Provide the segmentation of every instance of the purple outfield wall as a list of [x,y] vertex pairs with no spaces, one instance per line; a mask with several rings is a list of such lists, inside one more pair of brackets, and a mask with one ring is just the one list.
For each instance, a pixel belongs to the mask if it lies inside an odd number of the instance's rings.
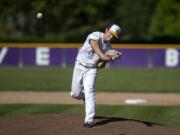
[[[38,47],[34,46],[29,47],[25,46],[17,46],[13,45],[15,46],[1,46],[0,49],[0,66],[54,66],[58,66],[65,67],[70,66],[70,67],[74,66],[75,59],[78,52],[78,50],[79,46],[53,46],[48,47],[46,46],[42,46]],[[123,57],[119,60],[109,63],[108,67],[109,66],[114,67],[165,67],[180,67],[180,48],[171,46],[161,47],[157,48],[157,46],[155,47],[148,47],[142,48],[144,47],[131,46],[133,47],[125,46],[116,46],[115,48],[123,53]]]

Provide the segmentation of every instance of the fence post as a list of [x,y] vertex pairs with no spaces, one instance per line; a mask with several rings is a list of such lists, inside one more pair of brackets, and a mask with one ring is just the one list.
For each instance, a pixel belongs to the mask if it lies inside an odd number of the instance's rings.
[[20,68],[23,67],[23,48],[19,48],[19,61],[18,65]]
[[149,52],[147,53],[148,55],[147,59],[148,57],[148,66],[147,64],[148,68],[153,68],[154,64],[153,66],[153,50],[151,49],[146,50]]

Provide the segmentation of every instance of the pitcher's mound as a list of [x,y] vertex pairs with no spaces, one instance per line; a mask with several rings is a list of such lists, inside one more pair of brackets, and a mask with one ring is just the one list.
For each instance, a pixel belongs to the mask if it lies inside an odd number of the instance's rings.
[[95,125],[92,129],[83,128],[82,126],[83,122],[83,116],[71,115],[36,115],[34,116],[18,117],[0,118],[0,135],[180,135],[180,129],[178,128],[170,127],[141,121],[112,117],[96,116],[95,119],[96,124]]

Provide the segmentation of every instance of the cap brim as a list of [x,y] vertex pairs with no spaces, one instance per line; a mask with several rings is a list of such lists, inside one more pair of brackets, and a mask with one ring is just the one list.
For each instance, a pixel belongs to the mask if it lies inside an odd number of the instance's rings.
[[118,33],[116,33],[110,29],[109,29],[112,35],[118,39],[120,37],[116,34]]

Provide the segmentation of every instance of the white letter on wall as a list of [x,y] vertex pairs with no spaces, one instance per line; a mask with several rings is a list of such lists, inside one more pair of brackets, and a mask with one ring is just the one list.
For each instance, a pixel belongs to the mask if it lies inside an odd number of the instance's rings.
[[40,66],[45,66],[50,64],[50,49],[47,47],[38,47],[40,48],[36,48],[36,64]]
[[179,60],[179,53],[177,49],[169,48],[171,49],[167,49],[165,55],[165,65],[168,67],[174,67],[178,66]]

